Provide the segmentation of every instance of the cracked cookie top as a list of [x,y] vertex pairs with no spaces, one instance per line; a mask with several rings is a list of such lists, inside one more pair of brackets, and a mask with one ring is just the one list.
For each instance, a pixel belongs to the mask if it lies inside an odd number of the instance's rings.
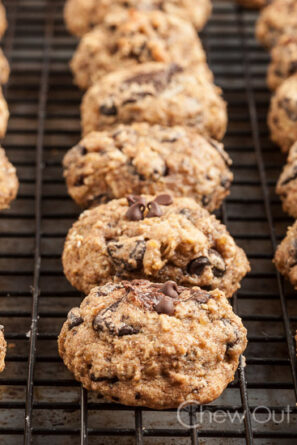
[[200,403],[209,403],[220,395],[229,382],[233,380],[238,364],[239,357],[246,347],[246,331],[239,318],[234,313],[223,293],[218,290],[207,292],[197,287],[189,289],[178,285],[172,281],[165,283],[154,283],[144,280],[135,280],[108,284],[93,289],[83,301],[80,307],[71,310],[59,336],[59,352],[65,364],[86,389],[100,392],[106,399],[128,405],[146,406],[157,409],[174,408],[186,400],[192,399]]

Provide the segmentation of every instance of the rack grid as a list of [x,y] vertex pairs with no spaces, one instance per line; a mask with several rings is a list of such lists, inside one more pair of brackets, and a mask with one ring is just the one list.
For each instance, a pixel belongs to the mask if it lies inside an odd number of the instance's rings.
[[[209,63],[228,103],[229,113],[229,127],[224,143],[232,159],[235,178],[230,195],[218,215],[226,224],[239,245],[247,251],[253,270],[245,279],[239,292],[233,299],[234,306],[248,329],[249,343],[246,354],[246,367],[242,361],[235,380],[218,400],[202,409],[203,414],[189,411],[189,424],[204,416],[197,428],[184,428],[178,423],[175,410],[161,412],[106,403],[95,394],[88,394],[73,379],[58,357],[56,339],[68,311],[71,307],[79,305],[82,297],[70,287],[63,275],[60,257],[66,232],[80,212],[67,194],[62,174],[61,160],[66,151],[80,139],[79,107],[82,93],[73,85],[68,63],[77,41],[67,33],[63,23],[63,0],[5,0],[10,25],[3,44],[12,68],[10,80],[5,90],[11,113],[8,132],[3,144],[17,168],[21,183],[18,199],[9,210],[0,214],[0,314],[8,343],[6,369],[0,376],[0,443],[4,445],[26,444],[85,445],[132,444],[237,444],[285,445],[297,443],[296,374],[295,348],[293,337],[297,327],[297,311],[296,296],[291,288],[277,273],[271,261],[277,244],[292,221],[282,212],[280,203],[273,191],[284,160],[279,149],[270,143],[266,122],[270,94],[266,87],[265,76],[269,57],[254,40],[254,28],[257,12],[247,11],[226,0],[215,0],[213,14],[201,37],[207,52]],[[223,423],[212,421],[217,412],[229,414]],[[280,423],[282,411],[288,407],[291,411],[288,424],[286,417]],[[246,416],[233,422],[229,416],[237,412]]]

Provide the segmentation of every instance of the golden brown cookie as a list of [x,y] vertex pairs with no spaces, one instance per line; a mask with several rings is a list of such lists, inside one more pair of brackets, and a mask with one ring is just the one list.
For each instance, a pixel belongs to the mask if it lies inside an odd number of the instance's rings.
[[289,226],[286,236],[277,248],[274,259],[275,264],[280,273],[286,277],[291,283],[294,288],[297,289],[297,220],[290,228]]
[[62,257],[65,275],[72,285],[87,294],[94,286],[114,280],[141,278],[162,282],[173,280],[184,286],[198,286],[208,289],[221,288],[229,298],[240,286],[240,281],[250,269],[245,253],[235,242],[224,226],[191,198],[172,198],[168,193],[155,196],[131,196],[100,205],[84,212],[70,230],[66,240]]
[[0,38],[3,36],[7,28],[7,23],[6,12],[5,8],[3,4],[0,0]]
[[206,56],[196,32],[190,23],[175,16],[158,11],[144,12],[131,10],[124,13],[112,14],[108,17],[108,20],[83,36],[71,62],[71,66],[76,84],[82,88],[87,88],[106,74],[113,72],[119,69],[128,69],[147,62],[160,62],[169,63],[176,62],[185,67],[206,62]]
[[8,61],[5,56],[2,50],[0,48],[0,84],[4,84],[7,83],[9,77],[10,71],[10,69]]
[[3,95],[1,87],[0,88],[0,138],[3,138],[5,135],[7,130],[7,126],[9,117],[9,112],[7,103]]
[[5,366],[5,358],[6,354],[7,344],[4,337],[4,329],[3,325],[0,325],[0,372],[2,372],[4,370]]
[[268,117],[268,124],[270,131],[272,141],[279,145],[284,153],[287,152],[297,139],[297,73],[284,81],[276,91],[274,96],[272,97]]
[[270,89],[274,90],[280,86],[286,79],[297,72],[297,36],[289,35],[286,34],[281,36],[277,43],[271,52],[271,61],[268,70],[267,79],[267,83]]
[[290,149],[286,165],[284,167],[277,184],[276,191],[280,197],[282,201],[283,206],[283,210],[293,217],[297,219],[297,141]]
[[199,30],[203,28],[211,12],[212,8],[211,0],[121,0],[67,0],[65,5],[64,16],[68,31],[76,35],[81,36],[98,24],[102,23],[106,20],[106,16],[110,13],[122,13],[131,8],[143,11],[158,10],[177,16],[190,22]]
[[84,300],[79,308],[73,308],[69,313],[58,340],[60,356],[73,375],[86,389],[99,392],[106,400],[133,406],[145,406],[156,409],[176,408],[182,403],[188,400],[194,400],[201,404],[208,403],[219,397],[228,384],[232,381],[239,362],[239,357],[247,346],[246,331],[239,317],[234,314],[231,307],[223,293],[218,290],[207,292],[195,287],[191,289],[178,286],[173,282],[158,284],[143,280],[133,280],[94,288]]
[[231,161],[224,149],[222,144],[213,140],[208,140],[198,134],[192,129],[185,127],[170,127],[152,126],[142,123],[127,126],[121,125],[109,131],[95,132],[90,133],[66,154],[64,160],[64,174],[70,195],[80,206],[87,207],[131,194],[155,194],[169,192],[176,196],[183,196],[192,197],[204,207],[211,211],[219,207],[223,199],[228,195],[233,176],[229,168]]
[[136,122],[144,122],[166,126],[185,125],[195,128],[197,132],[219,140],[224,136],[227,123],[226,105],[221,96],[221,90],[212,83],[208,68],[202,64],[186,70],[177,64],[147,63],[133,68],[115,72],[104,77],[87,91],[82,102],[81,110],[83,135],[87,135],[90,131],[103,130],[120,123],[129,124]]
[[9,162],[7,158],[4,150],[0,146],[0,210],[8,208],[12,200],[14,200],[16,197],[19,185],[18,180],[16,174],[16,170],[14,166]]
[[261,11],[256,27],[256,36],[262,45],[269,49],[273,47],[277,44],[280,37],[284,34],[291,34],[296,35],[297,29],[297,4],[296,0],[274,0],[273,2]]

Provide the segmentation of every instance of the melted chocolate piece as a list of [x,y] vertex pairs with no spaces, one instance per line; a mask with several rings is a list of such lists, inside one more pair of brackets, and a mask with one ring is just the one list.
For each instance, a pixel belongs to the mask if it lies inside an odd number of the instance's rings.
[[114,116],[118,114],[118,112],[117,107],[113,104],[109,105],[111,106],[106,105],[102,104],[99,109],[100,113],[106,116]]
[[70,330],[75,327],[78,326],[83,323],[83,319],[80,315],[79,308],[73,308],[68,314],[67,318],[68,324],[68,329]]
[[189,274],[194,275],[198,275],[198,276],[202,274],[206,266],[210,265],[210,261],[209,260],[206,256],[201,256],[191,261],[188,265],[187,270]]
[[113,384],[119,381],[118,377],[117,376],[111,377],[96,377],[92,372],[90,375],[90,379],[94,382],[107,382],[105,383]]
[[138,202],[142,203],[145,207],[146,206],[146,202],[144,198],[138,195],[128,195],[127,197],[128,205],[130,206]]
[[139,85],[148,83],[153,84],[156,90],[159,91],[163,90],[170,82],[173,76],[177,73],[183,71],[179,65],[172,63],[167,70],[163,70],[150,72],[146,72],[140,73],[127,79],[124,83],[128,85],[134,83],[141,84]]
[[[107,247],[107,251],[111,258],[115,266],[123,270],[131,271],[139,269],[142,265],[143,258],[146,250],[146,244],[145,240],[141,239],[130,239],[123,243],[116,242],[110,241]],[[134,262],[128,261],[129,260],[134,260]]]

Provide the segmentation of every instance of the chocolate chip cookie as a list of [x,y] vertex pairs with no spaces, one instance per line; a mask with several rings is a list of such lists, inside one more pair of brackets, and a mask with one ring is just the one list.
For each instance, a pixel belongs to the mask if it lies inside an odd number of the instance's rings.
[[277,248],[274,259],[275,264],[280,273],[286,277],[297,290],[297,220],[288,230],[286,236]]
[[115,72],[104,77],[90,88],[84,96],[81,108],[83,133],[86,134],[92,131],[105,129],[119,123],[128,124],[135,122],[146,122],[150,124],[159,124],[165,126],[183,125],[193,127],[198,132],[218,140],[222,139],[226,130],[227,120],[226,105],[221,96],[221,90],[213,85],[209,77],[209,69],[202,64],[189,69],[183,69],[179,64],[147,63],[132,68]]
[[272,99],[268,116],[268,123],[271,134],[271,139],[280,146],[283,152],[287,152],[297,139],[297,73],[284,81],[276,91],[276,92]]
[[109,15],[108,20],[83,36],[71,62],[71,66],[75,81],[80,88],[87,88],[104,75],[119,69],[132,68],[137,65],[147,62],[162,62],[166,63],[177,62],[184,67],[199,63],[206,63],[206,56],[195,30],[191,24],[177,17],[159,11],[145,12],[131,10],[124,13]]
[[72,285],[87,294],[92,288],[112,280],[118,281],[124,279],[144,278],[162,282],[173,280],[184,286],[198,286],[208,289],[221,288],[229,298],[240,286],[240,281],[250,269],[245,253],[237,245],[224,226],[191,198],[172,198],[168,193],[156,196],[130,196],[100,205],[84,212],[70,230],[67,237],[62,258],[65,275]]
[[10,72],[9,64],[2,50],[0,48],[0,84],[5,84],[8,80]]
[[271,56],[271,62],[268,69],[267,82],[270,89],[274,90],[280,86],[286,79],[297,72],[297,34],[295,35],[284,35],[280,37],[276,46],[272,49]]
[[271,2],[268,0],[235,0],[237,3],[246,8],[257,9],[259,9],[263,7],[268,5]]
[[295,35],[297,31],[297,0],[274,0],[273,2],[261,11],[256,27],[256,36],[262,45],[269,49],[276,45],[280,37],[285,33]]
[[9,162],[5,154],[5,152],[0,146],[0,210],[8,208],[12,200],[14,200],[17,194],[19,183],[16,174],[16,170],[14,166]]
[[75,377],[86,389],[99,392],[106,400],[132,406],[144,406],[156,409],[176,408],[185,400],[195,400],[200,404],[208,403],[217,398],[234,378],[240,355],[245,349],[247,344],[246,331],[239,317],[234,314],[231,307],[223,293],[218,290],[207,292],[198,287],[188,288],[178,286],[173,282],[163,284],[150,282],[145,280],[123,281],[117,284],[109,283],[104,286],[94,288],[79,307],[71,309],[58,339],[59,353],[65,364]]
[[4,329],[3,325],[0,325],[0,372],[2,372],[4,370],[5,366],[5,358],[6,354],[7,344],[4,337]]
[[120,125],[113,130],[90,133],[66,154],[63,163],[65,176],[69,193],[76,202],[83,207],[108,201],[112,199],[124,197],[130,194],[155,194],[169,192],[176,196],[183,196],[192,197],[204,207],[211,211],[219,207],[223,199],[228,195],[233,176],[229,168],[231,161],[224,149],[222,144],[213,140],[208,140],[198,134],[192,129],[185,127],[171,127],[151,126],[147,124],[136,123],[130,126]]
[[7,103],[3,95],[1,87],[0,88],[0,138],[2,138],[4,137],[6,133],[9,116],[9,113]]
[[120,0],[67,0],[65,5],[64,16],[67,27],[70,32],[76,35],[81,36],[97,25],[107,20],[106,16],[110,13],[123,13],[130,8],[144,11],[155,10],[159,10],[177,16],[190,22],[199,30],[203,28],[211,12],[212,6],[211,0]]
[[292,217],[297,218],[297,141],[292,147],[289,152],[287,162],[281,174],[277,184],[276,191],[280,197],[282,201],[283,206],[283,210],[291,215]]
[[7,25],[6,12],[5,8],[3,4],[0,0],[0,38],[3,36],[7,28]]

